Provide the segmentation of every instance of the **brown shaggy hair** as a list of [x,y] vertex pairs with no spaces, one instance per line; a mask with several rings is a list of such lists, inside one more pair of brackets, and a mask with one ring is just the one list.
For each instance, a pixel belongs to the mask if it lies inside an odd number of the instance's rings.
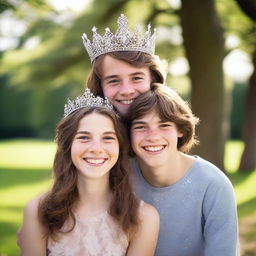
[[76,223],[73,211],[74,206],[78,200],[79,196],[77,185],[78,172],[71,159],[71,146],[79,125],[79,121],[85,116],[93,112],[106,116],[112,120],[120,147],[122,146],[122,150],[120,150],[118,159],[116,163],[110,171],[109,184],[111,190],[113,194],[113,198],[109,210],[109,214],[115,218],[123,229],[128,234],[134,231],[138,223],[138,208],[139,204],[132,190],[130,178],[131,173],[127,151],[128,143],[124,127],[115,113],[109,109],[102,107],[91,107],[78,110],[61,120],[57,127],[56,139],[57,145],[57,151],[55,156],[53,168],[54,178],[54,183],[52,188],[46,195],[39,205],[39,216],[42,223],[46,228],[48,235],[55,239],[66,221],[71,218],[73,224],[67,232],[72,231]]
[[178,138],[178,143],[177,147],[179,151],[184,152],[188,152],[192,146],[198,143],[198,141],[195,136],[195,126],[198,124],[199,120],[198,118],[194,116],[187,102],[182,99],[175,91],[167,86],[160,84],[152,84],[151,90],[142,94],[137,97],[130,107],[127,115],[125,120],[129,136],[130,134],[133,121],[141,118],[150,112],[154,110],[158,113],[161,120],[174,122],[176,124],[178,131],[184,135],[180,138]]
[[92,69],[89,75],[87,82],[87,86],[92,92],[95,95],[103,97],[103,92],[101,84],[101,80],[102,76],[101,73],[102,63],[106,54],[118,60],[120,60],[137,67],[149,67],[150,73],[151,73],[152,83],[164,83],[166,78],[166,74],[167,66],[166,62],[161,60],[157,55],[152,55],[145,53],[137,51],[119,51],[115,52],[112,52],[101,55],[94,60]]

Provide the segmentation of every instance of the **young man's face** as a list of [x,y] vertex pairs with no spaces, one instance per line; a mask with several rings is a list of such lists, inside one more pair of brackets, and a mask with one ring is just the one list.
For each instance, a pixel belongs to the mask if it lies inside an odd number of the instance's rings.
[[104,96],[108,98],[116,108],[121,115],[125,115],[128,111],[130,105],[134,100],[137,97],[141,94],[149,90],[150,90],[151,78],[150,71],[148,67],[136,67],[129,64],[123,61],[118,60],[108,55],[104,59],[101,67],[102,71],[102,80],[101,84]]
[[133,121],[131,128],[131,142],[133,150],[137,156],[139,160],[145,165],[152,168],[160,167],[169,163],[169,160],[175,156],[179,152],[177,148],[178,138],[184,135],[178,131],[176,124],[170,121],[164,121],[160,119],[158,112],[152,111],[140,118]]

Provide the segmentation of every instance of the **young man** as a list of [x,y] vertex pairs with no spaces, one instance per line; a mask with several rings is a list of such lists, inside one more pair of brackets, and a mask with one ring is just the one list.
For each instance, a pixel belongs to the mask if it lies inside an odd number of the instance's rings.
[[127,17],[121,14],[117,21],[118,25],[115,35],[107,28],[103,36],[99,35],[94,28],[93,33],[93,41],[88,40],[87,36],[83,34],[82,38],[92,63],[92,69],[87,82],[87,87],[96,95],[108,97],[119,113],[125,117],[130,105],[138,95],[149,90],[152,82],[164,83],[166,76],[166,63],[160,60],[158,56],[154,55],[155,47],[155,33],[151,34],[150,26],[144,35],[137,30],[133,32],[129,30]]
[[132,148],[137,158],[133,159],[133,168],[135,175],[134,181],[137,193],[142,200],[156,207],[160,215],[160,233],[155,256],[166,256],[170,255],[181,256],[232,256],[239,255],[238,224],[235,198],[233,188],[227,177],[217,167],[198,156],[191,156],[185,153],[196,143],[194,130],[198,120],[192,113],[186,102],[182,100],[176,92],[165,86],[156,84],[151,86],[151,90],[137,97],[131,106],[126,117]]

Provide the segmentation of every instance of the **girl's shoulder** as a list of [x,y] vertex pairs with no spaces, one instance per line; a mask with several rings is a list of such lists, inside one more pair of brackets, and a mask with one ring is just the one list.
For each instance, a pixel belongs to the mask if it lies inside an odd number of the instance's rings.
[[153,206],[141,200],[140,202],[139,211],[139,218],[140,220],[148,222],[153,221],[159,222],[160,219],[159,214],[156,208]]
[[37,215],[39,205],[42,200],[46,197],[47,193],[45,192],[43,193],[42,193],[33,198],[29,201],[28,202],[25,207],[25,214],[28,213],[26,214],[31,214],[35,213]]
[[126,255],[128,256],[141,255],[148,255],[153,256],[156,247],[158,236],[159,231],[160,219],[159,215],[155,207],[142,201],[140,202],[139,213],[139,220],[140,220],[138,229],[135,233],[131,238],[129,247]]

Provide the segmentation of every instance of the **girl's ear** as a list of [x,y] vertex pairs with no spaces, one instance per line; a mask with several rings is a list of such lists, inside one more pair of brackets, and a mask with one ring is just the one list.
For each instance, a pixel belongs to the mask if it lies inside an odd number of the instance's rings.
[[183,137],[183,133],[178,131],[178,138],[182,138]]

